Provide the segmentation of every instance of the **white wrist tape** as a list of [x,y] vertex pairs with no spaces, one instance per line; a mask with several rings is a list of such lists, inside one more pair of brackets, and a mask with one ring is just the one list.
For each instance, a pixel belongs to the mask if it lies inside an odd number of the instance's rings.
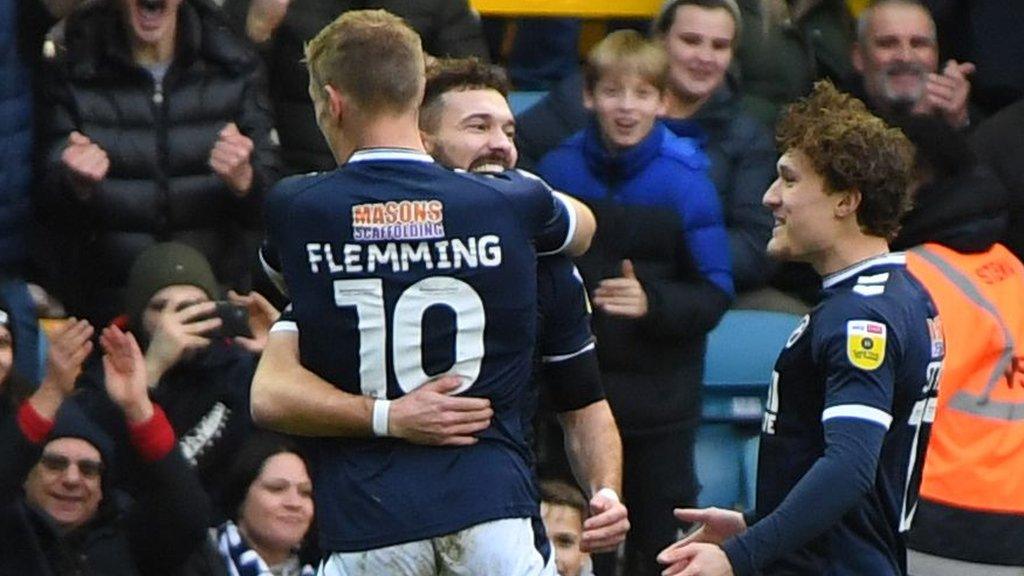
[[616,491],[609,487],[605,487],[598,490],[595,494],[595,496],[601,495],[616,502],[616,503],[620,503],[621,501]]
[[372,430],[375,436],[380,437],[384,437],[389,436],[389,416],[391,401],[384,399],[376,399],[373,406],[372,417]]

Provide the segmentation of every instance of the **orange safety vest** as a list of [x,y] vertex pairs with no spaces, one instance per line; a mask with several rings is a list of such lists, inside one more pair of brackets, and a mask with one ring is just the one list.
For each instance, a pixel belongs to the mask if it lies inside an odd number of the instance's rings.
[[[921,505],[944,510],[947,518],[956,518],[958,523],[968,521],[973,525],[932,527],[923,531],[942,530],[959,535],[958,539],[946,541],[942,548],[964,544],[966,550],[950,556],[985,562],[984,554],[972,559],[972,550],[986,549],[982,534],[999,534],[1001,542],[1024,534],[1024,264],[999,243],[983,253],[963,254],[930,242],[907,252],[907,269],[926,287],[939,312],[945,339],[945,364],[939,380],[938,401],[920,487]],[[1017,562],[1017,552],[1011,551],[1006,563]],[[968,542],[973,531],[980,536],[973,545]],[[1012,544],[1013,548],[1024,547],[1024,540]]]

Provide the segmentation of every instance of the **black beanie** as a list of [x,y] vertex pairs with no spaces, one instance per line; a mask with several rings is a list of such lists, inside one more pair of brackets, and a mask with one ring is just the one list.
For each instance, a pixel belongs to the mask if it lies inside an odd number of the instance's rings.
[[46,442],[62,438],[77,438],[87,442],[97,449],[100,454],[106,470],[112,470],[115,446],[111,437],[85,413],[79,405],[72,399],[67,399],[62,404],[56,415],[53,427]]
[[138,255],[130,270],[125,294],[125,308],[132,326],[140,328],[142,315],[150,299],[163,288],[175,285],[189,285],[201,288],[212,300],[219,296],[219,286],[207,260],[202,254],[193,248],[184,244],[175,242],[168,242],[153,245]]

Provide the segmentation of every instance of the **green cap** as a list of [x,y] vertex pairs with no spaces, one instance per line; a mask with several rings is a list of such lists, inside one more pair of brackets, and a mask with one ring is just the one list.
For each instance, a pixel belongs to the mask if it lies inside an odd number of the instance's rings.
[[212,299],[216,299],[220,292],[219,286],[206,258],[194,248],[178,242],[169,242],[152,245],[138,255],[131,268],[125,293],[125,305],[132,326],[141,327],[141,317],[150,299],[158,292],[164,288],[175,285],[189,285],[199,287]]

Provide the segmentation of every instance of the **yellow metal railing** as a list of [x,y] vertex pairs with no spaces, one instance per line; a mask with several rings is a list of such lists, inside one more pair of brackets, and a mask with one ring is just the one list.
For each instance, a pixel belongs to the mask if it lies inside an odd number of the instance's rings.
[[[613,1],[575,0],[471,0],[472,6],[481,14],[487,16],[507,16],[511,17],[524,16],[572,17],[601,19],[608,18],[652,18],[658,11],[665,0],[617,0]],[[855,16],[869,4],[870,0],[845,0],[851,12]]]
[[471,0],[472,6],[483,16],[539,16],[593,18],[649,18],[655,15],[662,5],[662,0],[616,0],[612,1],[576,0]]

